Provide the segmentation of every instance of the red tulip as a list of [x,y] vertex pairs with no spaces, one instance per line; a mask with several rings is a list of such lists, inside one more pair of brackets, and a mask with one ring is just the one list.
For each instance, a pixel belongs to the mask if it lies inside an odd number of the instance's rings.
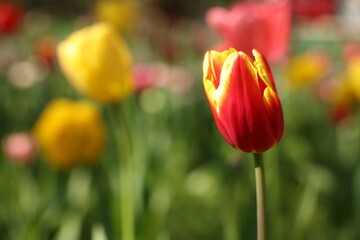
[[298,16],[301,16],[306,17],[311,19],[324,15],[333,15],[335,12],[335,8],[336,8],[334,0],[315,0],[317,1],[309,0],[292,0],[293,8],[293,13]]
[[287,51],[290,33],[291,23],[291,6],[287,0],[278,0],[277,2],[269,3],[246,3],[238,2],[229,9],[225,9],[220,7],[214,7],[208,10],[205,18],[207,22],[221,37],[223,41],[220,45],[216,47],[219,52],[230,48],[240,49],[247,54],[251,54],[253,48],[257,49],[261,52],[271,61],[275,62],[281,60]]
[[253,60],[243,52],[238,52],[233,49],[222,52],[218,52],[213,50],[206,53],[203,64],[203,82],[208,101],[218,128],[221,134],[230,145],[245,152],[263,152],[269,149],[280,140],[283,132],[283,114],[281,104],[277,92],[273,76],[266,59],[256,50],[252,50],[255,60]]
[[0,3],[0,35],[3,34],[8,34],[14,32],[19,29],[20,25],[21,25],[23,16],[23,12],[21,8],[19,6],[9,3],[4,2]]

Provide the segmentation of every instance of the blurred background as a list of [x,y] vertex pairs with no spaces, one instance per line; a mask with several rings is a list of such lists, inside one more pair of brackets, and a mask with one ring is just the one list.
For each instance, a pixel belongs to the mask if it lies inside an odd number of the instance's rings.
[[[273,71],[284,113],[285,123],[283,139],[264,155],[266,172],[269,231],[269,239],[280,240],[355,240],[360,238],[360,65],[360,2],[356,0],[233,1],[229,0],[101,0],[97,1],[75,0],[20,0],[16,1],[0,1],[0,135],[1,143],[0,168],[0,238],[12,240],[51,239],[60,240],[91,239],[95,240],[116,239],[118,213],[114,209],[113,195],[117,190],[118,162],[108,107],[96,103],[106,129],[103,151],[95,164],[76,164],[66,169],[59,169],[47,160],[33,133],[43,111],[52,99],[63,98],[77,100],[84,99],[71,86],[62,72],[57,61],[56,46],[74,31],[98,21],[111,21],[117,28],[119,33],[128,45],[134,61],[134,74],[136,90],[130,98],[123,102],[131,141],[135,170],[136,240],[228,240],[256,238],[256,207],[253,156],[233,149],[223,140],[216,127],[208,105],[202,83],[202,61],[206,50],[232,47],[246,52],[255,47],[266,56]],[[65,117],[54,121],[68,121]]]

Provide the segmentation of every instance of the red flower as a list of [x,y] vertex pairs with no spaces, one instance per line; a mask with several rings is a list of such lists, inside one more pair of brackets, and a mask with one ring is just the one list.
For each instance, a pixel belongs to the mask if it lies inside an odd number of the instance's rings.
[[342,122],[352,116],[354,112],[353,106],[349,105],[339,105],[335,106],[332,106],[330,113],[330,117],[332,121],[334,124],[338,124]]
[[342,52],[343,58],[347,64],[348,63],[351,62],[353,59],[360,58],[360,44],[355,42],[349,42],[344,44]]
[[56,44],[56,40],[51,36],[44,36],[36,41],[34,45],[34,52],[39,61],[47,67],[51,69],[54,67],[56,59],[55,52]]
[[12,33],[19,29],[21,25],[23,16],[23,12],[21,8],[18,6],[14,4],[5,2],[0,3],[0,35]]
[[282,59],[286,52],[288,45],[291,23],[291,7],[288,1],[280,0],[273,3],[244,3],[238,2],[229,9],[225,9],[220,7],[214,7],[208,10],[206,17],[207,22],[221,37],[224,41],[215,49],[222,51],[231,48],[240,49],[247,54],[251,54],[253,48],[257,49],[265,55],[270,61],[278,61]]
[[309,0],[292,0],[293,8],[293,13],[298,16],[306,17],[311,19],[324,15],[333,15],[335,12],[335,1],[333,0],[315,0],[317,1]]
[[245,152],[263,152],[267,150],[279,141],[283,132],[283,114],[281,104],[278,97],[272,73],[266,60],[258,51],[253,50],[254,62],[250,57],[244,53],[232,49],[222,52],[208,51],[205,56],[203,64],[203,82],[208,101],[218,128],[221,134],[230,145]]

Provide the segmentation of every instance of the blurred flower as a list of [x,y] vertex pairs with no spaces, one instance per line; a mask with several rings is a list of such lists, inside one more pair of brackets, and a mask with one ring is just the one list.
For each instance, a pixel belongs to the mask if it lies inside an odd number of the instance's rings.
[[346,71],[346,77],[354,94],[358,101],[359,99],[360,101],[360,56],[356,57],[354,57],[349,61],[347,62]]
[[17,133],[13,133],[9,135],[3,140],[2,145],[3,150],[8,159],[13,162],[17,164],[26,164],[32,161],[34,158],[36,154],[36,144],[34,138],[28,133],[23,132],[19,132]]
[[353,114],[354,110],[352,106],[348,105],[333,105],[331,111],[330,116],[332,121],[336,124],[338,124],[342,122],[346,119],[347,119]]
[[360,44],[355,42],[350,42],[346,43],[343,49],[343,57],[345,61],[345,62],[349,62],[353,59],[357,57],[360,57]]
[[121,32],[126,32],[132,30],[135,26],[138,16],[139,7],[134,0],[98,0],[95,5],[94,13],[96,18],[101,21],[105,21],[111,23]]
[[96,107],[88,102],[82,101],[74,101],[66,99],[56,99],[49,103],[37,121],[34,128],[34,134],[39,145],[44,155],[45,160],[55,167],[61,169],[67,169],[83,163],[88,164],[96,162],[99,158],[103,150],[105,138],[105,126],[100,113]]
[[329,72],[330,66],[330,61],[328,57],[324,53],[320,52],[312,51],[293,56],[289,61],[286,67],[285,74],[287,79],[290,82],[291,86],[296,88],[299,87],[317,84],[327,76]]
[[328,95],[326,100],[328,101],[330,108],[330,117],[333,123],[337,124],[341,122],[349,117],[353,114],[356,101],[352,87],[345,74],[341,74],[335,82],[334,80],[330,86],[329,85]]
[[300,16],[310,18],[310,19],[318,17],[324,15],[331,15],[335,13],[335,8],[336,8],[334,0],[319,0],[315,1],[311,0],[291,0],[292,2],[293,12],[296,16]]
[[172,66],[162,63],[152,63],[150,64],[137,64],[135,67],[135,74],[134,72],[135,80],[135,85],[136,91],[141,91],[148,88],[157,87],[161,87],[176,93],[182,94],[187,92],[191,88],[194,79],[192,73],[187,69],[183,67],[177,66]]
[[44,64],[47,68],[52,69],[54,66],[56,58],[55,54],[56,50],[56,43],[55,39],[51,36],[45,36],[40,38],[35,42],[34,47],[34,52],[36,56],[42,64]]
[[20,88],[28,88],[34,86],[34,85],[42,80],[46,77],[48,72],[44,69],[39,66],[39,64],[34,61],[30,60],[26,61],[23,61],[15,62],[9,67],[7,75],[10,82],[13,86]]
[[355,108],[357,100],[360,100],[360,93],[358,92],[360,88],[359,83],[360,72],[358,69],[360,66],[360,60],[359,49],[356,44],[351,43],[346,45],[343,50],[343,55],[345,62],[345,67],[343,71],[339,73],[330,81],[323,81],[320,85],[320,89],[323,89],[322,99],[323,99],[329,104],[330,108],[330,115],[331,119],[335,124],[339,124],[339,123],[353,115]]
[[291,8],[289,2],[285,0],[281,0],[271,3],[245,3],[239,2],[233,5],[230,9],[226,9],[219,7],[214,7],[208,10],[206,17],[206,21],[215,31],[219,33],[223,41],[216,49],[222,51],[231,48],[244,51],[246,54],[250,54],[252,49],[255,48],[261,52],[271,61],[278,61],[283,58],[287,50],[290,33],[291,21]]
[[254,61],[244,53],[231,49],[223,52],[208,51],[205,56],[203,64],[203,81],[208,101],[218,128],[225,139],[230,145],[245,152],[263,152],[267,150],[279,141],[283,132],[283,114],[281,104],[278,97],[272,73],[266,60],[259,52],[253,49]]
[[0,2],[0,35],[5,34],[13,33],[19,29],[22,23],[23,15],[23,10],[17,5],[13,3],[9,2]]
[[132,62],[132,58],[126,45],[112,26],[106,23],[97,23],[97,24],[84,28],[72,34],[66,39],[59,43],[57,50],[60,65],[68,79],[78,91],[93,98],[103,103],[121,100],[132,94],[134,90]]

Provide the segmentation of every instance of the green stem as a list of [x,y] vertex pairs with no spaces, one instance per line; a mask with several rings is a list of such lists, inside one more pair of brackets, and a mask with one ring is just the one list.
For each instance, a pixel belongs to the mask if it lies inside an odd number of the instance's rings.
[[258,240],[265,240],[267,239],[266,230],[266,197],[265,174],[264,169],[263,158],[262,153],[254,153],[255,167],[256,190],[257,208],[257,232]]
[[135,234],[134,199],[134,173],[133,164],[130,151],[131,147],[128,129],[127,129],[125,121],[126,121],[125,117],[122,111],[121,106],[115,105],[112,109],[112,113],[115,117],[114,121],[115,135],[116,144],[119,161],[119,168],[120,202],[121,232],[121,240],[135,240]]

